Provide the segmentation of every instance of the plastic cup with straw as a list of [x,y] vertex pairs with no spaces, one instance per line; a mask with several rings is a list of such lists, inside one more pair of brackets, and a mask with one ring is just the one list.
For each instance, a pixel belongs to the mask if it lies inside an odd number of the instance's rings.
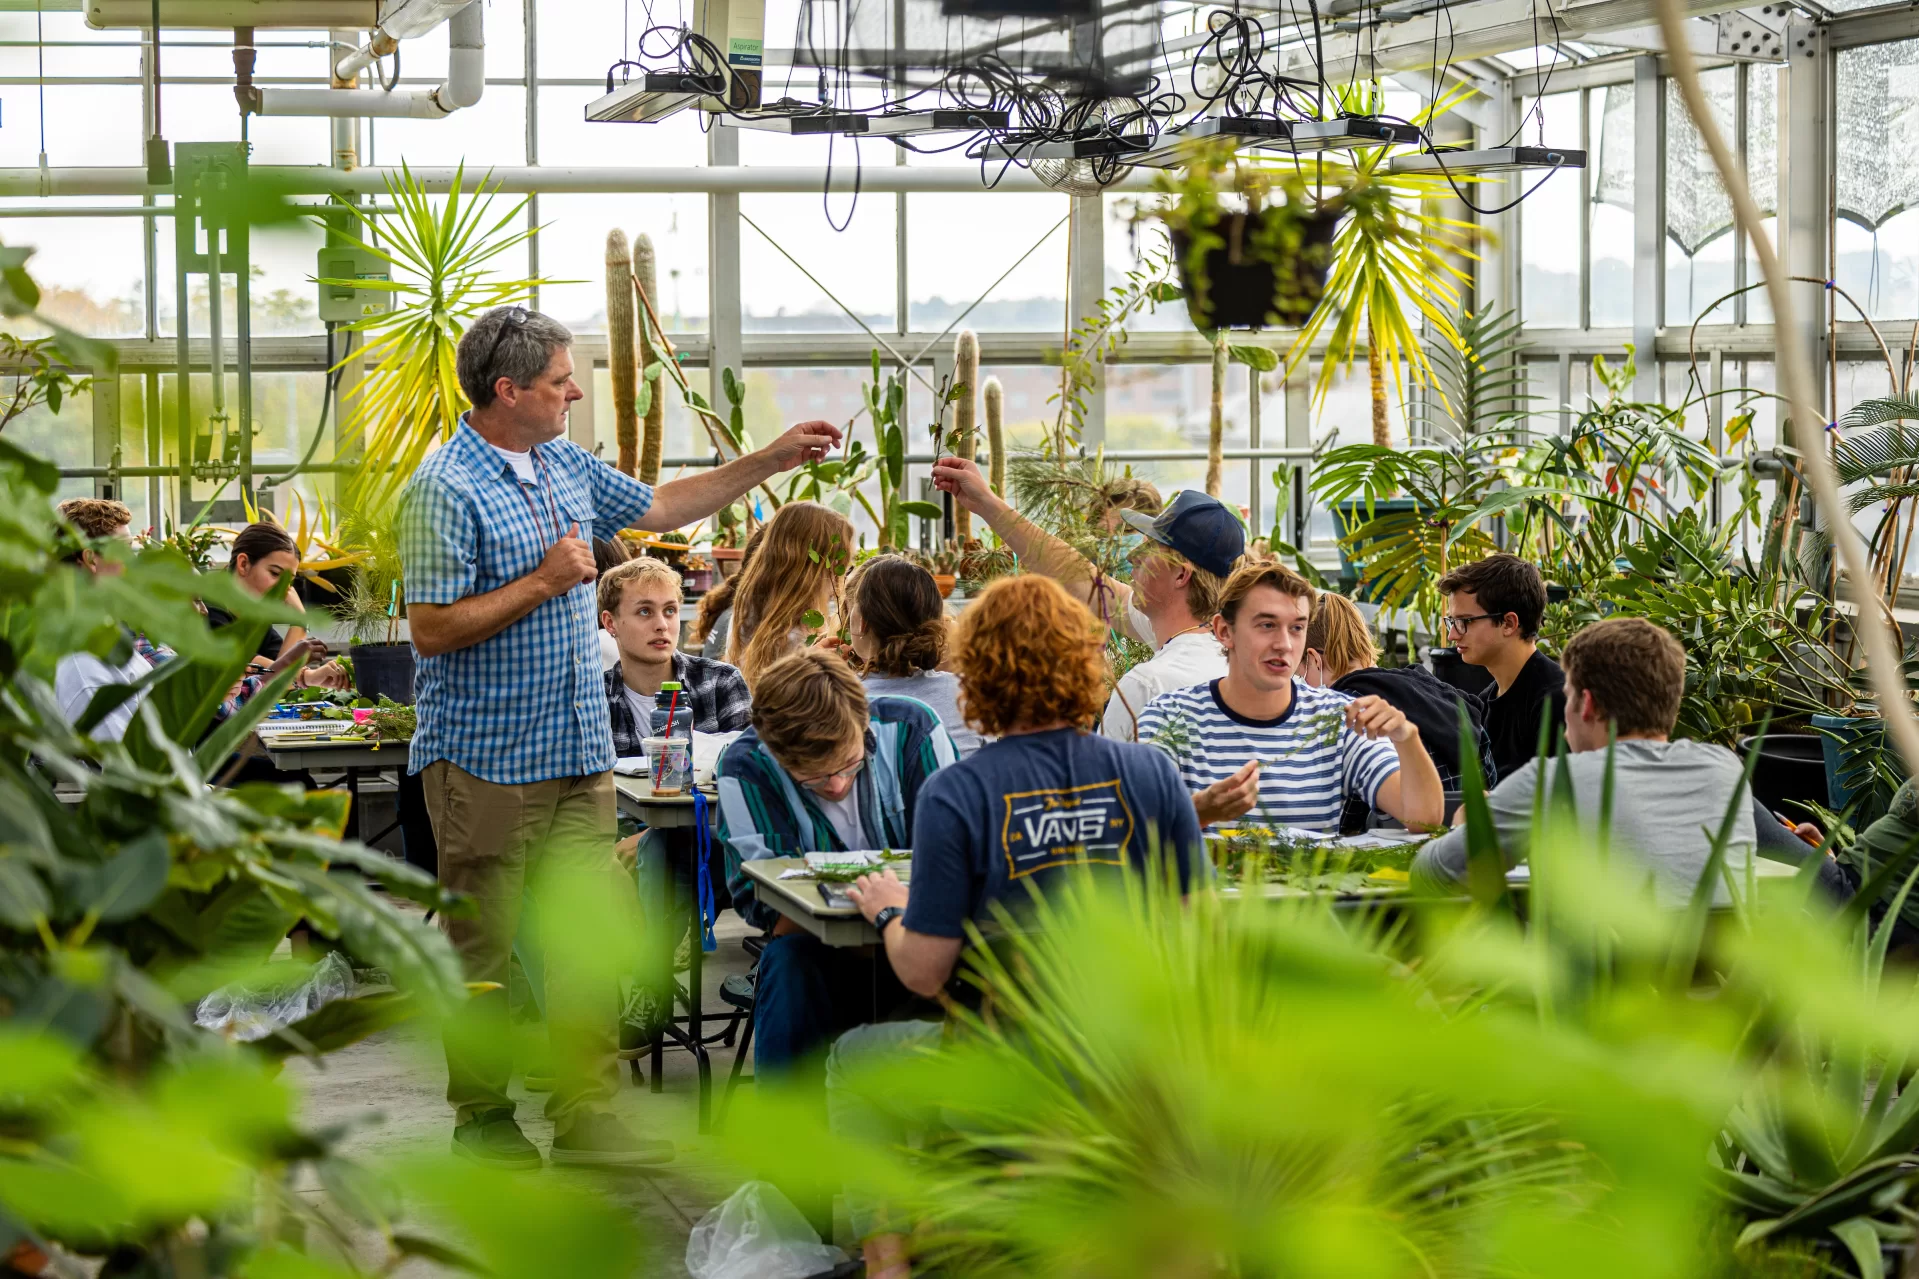
[[[663,740],[670,745],[681,686],[678,682],[668,681],[661,685],[661,692],[666,693],[670,692],[667,721],[665,728]],[[662,748],[656,767],[653,788],[656,794],[660,791],[669,758],[668,749]]]

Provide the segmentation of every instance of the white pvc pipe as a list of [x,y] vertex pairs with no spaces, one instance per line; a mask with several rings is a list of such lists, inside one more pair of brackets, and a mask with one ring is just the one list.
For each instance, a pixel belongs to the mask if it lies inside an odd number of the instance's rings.
[[[855,167],[849,161],[826,169],[816,166],[623,167],[520,166],[465,170],[461,187],[469,193],[484,185],[509,193],[718,193],[820,193],[829,181],[833,192],[853,191]],[[0,168],[0,197],[168,194],[169,188],[149,188],[143,167],[35,168]],[[871,163],[871,152],[858,177],[862,190],[869,193],[967,193],[985,190],[978,166],[905,166]],[[399,168],[363,167],[349,173],[322,166],[267,166],[250,166],[251,174],[270,174],[290,194],[355,193],[385,195],[388,175],[399,177]],[[449,167],[411,168],[412,178],[430,193],[451,191],[456,171]],[[1012,169],[997,183],[997,191],[1030,193],[1048,190],[1024,170]],[[610,137],[643,147],[649,126],[606,124]],[[1154,173],[1135,170],[1109,189],[1121,192],[1150,191]]]
[[334,79],[350,82],[379,59],[392,53],[399,43],[382,31],[336,63]]
[[449,24],[450,48],[449,74],[440,86],[430,91],[387,92],[364,90],[261,88],[258,114],[276,116],[307,116],[438,119],[480,101],[484,91],[483,4],[476,0],[455,13]]

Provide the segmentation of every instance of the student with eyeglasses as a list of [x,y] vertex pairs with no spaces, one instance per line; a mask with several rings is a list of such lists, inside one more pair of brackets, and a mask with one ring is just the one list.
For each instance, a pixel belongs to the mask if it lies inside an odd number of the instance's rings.
[[1548,720],[1548,750],[1562,738],[1565,721],[1564,675],[1558,663],[1538,650],[1537,638],[1546,603],[1545,584],[1536,566],[1510,554],[1495,554],[1447,573],[1437,585],[1446,600],[1442,625],[1463,662],[1486,668],[1495,683],[1478,694],[1494,764],[1501,780],[1537,756],[1542,716]]
[[744,862],[816,852],[911,848],[918,803],[925,780],[958,760],[954,744],[936,714],[918,699],[868,695],[859,677],[835,651],[808,648],[775,661],[762,672],[751,709],[751,727],[722,753],[718,767],[719,825],[733,905],[750,926],[771,927],[774,935],[760,958],[756,988],[754,1056],[755,1071],[770,1080],[819,1080],[819,1055],[837,1033],[879,1019],[911,999],[883,956],[829,947],[755,899]]

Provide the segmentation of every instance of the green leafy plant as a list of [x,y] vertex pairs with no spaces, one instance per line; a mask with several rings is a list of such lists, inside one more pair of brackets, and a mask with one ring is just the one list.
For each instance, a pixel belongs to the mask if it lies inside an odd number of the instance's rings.
[[358,234],[340,232],[346,242],[388,264],[391,280],[318,281],[393,294],[392,309],[349,324],[365,335],[363,347],[350,358],[367,362],[367,372],[344,399],[354,407],[344,427],[341,451],[362,450],[363,464],[347,477],[341,497],[346,508],[363,512],[389,504],[414,471],[430,446],[450,438],[467,403],[455,370],[456,347],[468,324],[489,309],[525,298],[545,280],[497,277],[493,264],[536,233],[524,225],[525,199],[501,209],[495,199],[499,187],[482,181],[472,195],[462,194],[463,166],[457,169],[449,195],[430,196],[403,161],[400,172],[387,177],[391,214],[345,207],[358,224]]
[[74,396],[91,390],[94,378],[74,373],[53,337],[22,339],[8,333],[0,333],[0,368],[7,370],[0,374],[0,432],[22,414],[43,406],[57,415],[65,402]]
[[[1173,263],[1168,253],[1155,249],[1144,252],[1137,263],[1095,303],[1094,310],[1070,324],[1061,348],[1061,389],[1047,401],[1058,405],[1054,424],[1041,449],[1062,460],[1079,448],[1089,404],[1088,396],[1105,366],[1127,341],[1127,324],[1136,317],[1154,313],[1161,303],[1178,301],[1182,295],[1179,286],[1169,278]],[[989,428],[997,405],[988,397]],[[996,464],[1001,451],[995,446],[994,457]]]
[[[1363,353],[1368,367],[1373,445],[1389,445],[1389,393],[1403,394],[1408,382],[1430,384],[1434,374],[1426,349],[1462,341],[1454,323],[1469,276],[1479,226],[1441,213],[1453,191],[1444,175],[1391,173],[1387,164],[1391,147],[1353,148],[1351,164],[1314,159],[1313,183],[1340,190],[1346,215],[1336,235],[1324,295],[1297,334],[1288,356],[1289,373],[1300,369],[1310,357],[1321,360],[1314,396],[1322,405],[1336,377]],[[1384,104],[1380,87],[1369,83],[1342,96],[1341,108],[1356,114],[1377,114]],[[1463,87],[1442,95],[1412,119],[1424,128],[1475,89]],[[1421,334],[1414,315],[1424,316],[1426,332]],[[1451,181],[1470,183],[1470,175],[1455,175]],[[1323,344],[1323,356],[1311,354]]]
[[881,503],[876,511],[862,496],[858,498],[878,527],[878,547],[885,550],[907,546],[911,518],[939,519],[944,515],[940,505],[905,497],[907,437],[904,419],[906,388],[898,376],[888,371],[882,379],[880,352],[875,347],[870,354],[871,381],[863,385],[864,412],[872,424],[875,442],[874,461]]
[[1204,333],[1216,328],[1209,263],[1212,254],[1225,251],[1228,261],[1264,264],[1271,268],[1275,289],[1267,323],[1296,323],[1319,303],[1319,293],[1306,291],[1307,278],[1317,282],[1332,257],[1324,244],[1309,243],[1308,225],[1317,218],[1337,216],[1343,209],[1342,193],[1336,182],[1311,191],[1302,170],[1259,163],[1228,140],[1188,144],[1183,165],[1154,173],[1154,189],[1163,197],[1155,203],[1134,205],[1131,217],[1160,221],[1174,237],[1189,319]]

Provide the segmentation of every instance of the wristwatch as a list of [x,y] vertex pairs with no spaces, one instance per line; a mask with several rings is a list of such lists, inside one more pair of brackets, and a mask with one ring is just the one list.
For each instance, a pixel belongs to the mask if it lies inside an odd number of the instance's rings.
[[879,911],[873,919],[873,926],[878,933],[883,934],[887,926],[903,914],[903,908],[896,906],[888,906]]

